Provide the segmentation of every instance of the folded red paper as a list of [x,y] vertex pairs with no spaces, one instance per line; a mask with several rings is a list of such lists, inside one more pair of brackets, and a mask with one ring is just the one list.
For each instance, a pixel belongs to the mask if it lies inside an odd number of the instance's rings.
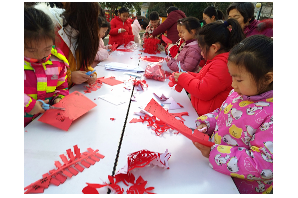
[[38,121],[46,123],[63,130],[68,131],[69,128],[73,121],[75,120],[86,113],[97,105],[92,101],[81,93],[77,91],[74,91],[74,92],[66,96],[58,103],[53,105],[53,106],[57,107],[61,107],[65,109],[63,112],[63,110],[55,109],[50,109],[45,112],[39,119]]
[[147,105],[144,110],[150,113],[158,118],[170,126],[174,129],[194,142],[198,142],[206,146],[212,147],[210,146],[214,145],[214,143],[209,141],[209,136],[196,130],[195,129],[194,134],[192,134],[192,130],[185,125],[181,122],[177,122],[177,120],[174,115],[172,115],[168,112],[152,98],[150,102]]

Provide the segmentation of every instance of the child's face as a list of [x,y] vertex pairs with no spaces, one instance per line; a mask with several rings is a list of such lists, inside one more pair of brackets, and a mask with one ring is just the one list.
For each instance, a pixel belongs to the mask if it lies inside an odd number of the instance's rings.
[[108,29],[108,27],[103,27],[105,28],[100,28],[99,33],[99,37],[102,38],[104,37],[106,32]]
[[258,95],[258,90],[257,85],[251,74],[243,67],[238,67],[235,63],[228,61],[228,68],[229,72],[232,77],[232,86],[236,92],[240,95],[244,95],[251,96]]
[[181,26],[182,25],[177,25],[178,36],[183,39],[182,35]]
[[51,51],[53,44],[53,40],[49,38],[45,38],[47,39],[41,39],[37,41],[36,40],[30,41],[28,41],[27,46],[25,45],[24,51],[24,55],[25,57],[39,60],[43,59],[43,58],[48,56],[51,52]]
[[188,32],[188,31],[183,24],[181,27],[181,30],[182,38],[186,41],[193,39],[194,39],[195,34],[193,29],[192,31],[191,29],[191,32]]
[[159,19],[157,20],[150,20],[151,26],[154,28],[158,27],[158,24],[160,20]]
[[129,17],[129,13],[127,12],[123,13],[120,14],[120,18],[124,23]]

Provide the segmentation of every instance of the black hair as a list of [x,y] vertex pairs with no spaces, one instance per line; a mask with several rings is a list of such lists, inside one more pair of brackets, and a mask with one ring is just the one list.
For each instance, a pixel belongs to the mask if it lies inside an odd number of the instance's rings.
[[106,18],[102,17],[103,16],[98,16],[98,24],[99,28],[106,28],[107,27],[108,29],[109,25],[109,22],[107,22]]
[[55,39],[54,26],[53,22],[49,16],[42,11],[37,9],[33,7],[29,7],[25,6],[24,9],[24,37],[25,47],[28,47],[29,42],[33,40],[39,41],[40,39],[44,38],[44,39],[48,38],[53,40],[53,43],[55,43]]
[[59,8],[63,8],[63,4],[60,2],[50,2],[46,3],[49,4],[51,8],[55,7]]
[[149,16],[149,20],[156,21],[154,20],[159,20],[159,15],[157,11],[152,11]]
[[210,7],[205,8],[203,12],[203,13],[211,18],[213,17],[211,16],[215,16],[215,20],[224,20],[224,16],[222,11],[219,10],[212,6],[208,6]]
[[184,25],[185,27],[190,34],[191,30],[195,30],[195,35],[197,35],[199,31],[204,24],[204,22],[202,19],[201,21],[198,19],[194,17],[185,17],[187,18],[183,18],[180,23],[182,23],[183,27]]
[[118,16],[118,10],[115,10],[114,12],[115,16]]
[[166,10],[167,14],[171,14],[169,13],[176,10],[178,10],[178,8],[174,6],[171,6]]
[[[262,91],[267,88],[262,87],[263,85],[262,81],[265,80],[265,75],[269,72],[273,72],[273,40],[267,36],[261,35],[254,35],[246,38],[238,44],[233,47],[230,51],[228,61],[232,62],[239,67],[243,67],[251,74],[258,86],[258,91]],[[273,87],[273,81],[269,86]]]
[[147,25],[148,27],[149,22],[147,18],[143,16],[137,16],[136,19],[137,19],[139,23],[142,28],[142,29],[146,29]]
[[123,7],[118,10],[119,14],[125,13],[129,13],[129,10],[127,8]]
[[[220,49],[218,51],[224,50],[223,51],[227,52],[235,45],[245,38],[244,34],[238,22],[234,19],[229,19],[223,23],[221,22],[215,22],[204,25],[202,29],[199,32],[198,38],[198,42],[202,49],[205,48],[207,53],[208,52],[211,45],[217,43],[221,44],[220,45]],[[232,28],[231,32],[228,28],[229,24]]]
[[227,15],[229,15],[229,12],[234,9],[237,9],[243,17],[244,19],[244,23],[245,23],[250,19],[249,23],[253,21],[255,19],[254,14],[254,7],[253,3],[249,2],[235,2],[231,4],[230,4],[228,8],[227,9]]
[[177,25],[183,25],[182,20],[185,18],[181,18],[177,20]]

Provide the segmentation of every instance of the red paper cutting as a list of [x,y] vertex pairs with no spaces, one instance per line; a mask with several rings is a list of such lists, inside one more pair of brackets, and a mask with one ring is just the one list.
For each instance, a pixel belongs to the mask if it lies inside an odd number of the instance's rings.
[[130,187],[126,191],[127,194],[142,194],[146,193],[149,194],[153,194],[154,187],[150,187],[146,188],[147,181],[144,180],[140,175],[135,182],[135,177],[130,171],[136,168],[142,168],[150,164],[159,166],[165,168],[169,169],[168,161],[171,156],[167,149],[165,153],[159,153],[153,152],[146,150],[142,150],[135,152],[128,155],[127,165],[118,171],[115,176],[108,175],[109,184],[105,182],[104,184],[97,184],[85,183],[88,185],[81,191],[85,194],[93,194],[98,194],[98,191],[96,191],[96,188],[101,188],[106,186],[111,189],[114,193],[119,194],[124,194],[124,189],[119,187],[118,183],[121,182]]
[[[80,149],[75,144],[74,147],[74,153],[69,149],[68,148],[67,153],[69,160],[67,158],[64,154],[61,154],[60,157],[64,164],[62,165],[59,161],[55,161],[55,165],[57,169],[54,169],[42,175],[43,178],[29,185],[24,188],[25,191],[24,194],[33,193],[41,193],[51,184],[53,184],[57,186],[61,184],[62,183],[64,183],[68,176],[70,179],[72,176],[77,174],[79,172],[74,168],[80,167],[80,171],[81,173],[84,169],[83,167],[78,164],[80,163],[87,168],[89,168],[91,163],[92,165],[104,158],[104,156],[98,153],[98,150],[94,150],[90,148],[87,149],[88,152],[80,153]],[[64,175],[60,174],[63,173]]]
[[145,56],[143,57],[142,57],[139,59],[144,61],[151,62],[163,62],[164,60],[164,58],[163,57],[155,56],[148,56],[150,57]]
[[144,52],[150,54],[156,54],[158,50],[157,50],[159,42],[160,44],[160,39],[152,38],[145,38],[144,40],[143,49],[144,47]]
[[112,76],[108,78],[101,78],[100,81],[104,83],[112,86],[117,85],[122,83],[124,82],[114,79],[116,78]]
[[163,35],[162,34],[162,39],[165,43],[169,44],[172,44],[172,41]]
[[111,51],[115,51],[117,48],[118,44],[113,43],[112,48],[111,46]]
[[198,142],[206,146],[212,147],[210,146],[214,145],[214,143],[209,141],[209,136],[200,132],[196,130],[195,129],[194,134],[192,134],[192,130],[186,126],[181,122],[177,122],[177,119],[172,115],[168,112],[161,106],[152,98],[150,102],[146,106],[145,110],[158,118],[188,138],[194,142]]
[[96,82],[92,84],[90,84],[86,86],[83,86],[87,89],[83,91],[86,93],[92,93],[90,92],[95,91],[101,88],[102,84],[101,79],[105,77],[100,77],[102,78],[97,78]]
[[116,119],[114,118],[110,118],[110,120],[114,121]]
[[65,109],[65,110],[54,109],[50,109],[45,112],[39,119],[38,121],[46,123],[63,130],[68,131],[69,128],[73,121],[75,120],[89,111],[97,105],[92,101],[81,93],[77,91],[74,91],[74,92],[64,97],[60,102],[53,105],[53,106],[57,107],[61,107]]
[[175,80],[174,75],[175,71],[169,78],[170,81],[169,81],[168,85],[171,87],[175,86],[175,89],[177,92],[181,92],[183,88],[183,87],[178,84],[177,83]]
[[115,51],[129,52],[134,52],[132,50],[128,49],[116,49]]

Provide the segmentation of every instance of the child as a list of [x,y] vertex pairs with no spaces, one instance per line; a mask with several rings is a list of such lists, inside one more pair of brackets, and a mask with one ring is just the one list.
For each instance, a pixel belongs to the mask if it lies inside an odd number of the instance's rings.
[[42,103],[38,101],[39,99],[51,104],[56,104],[65,96],[69,94],[68,90],[68,86],[66,73],[68,65],[68,61],[60,50],[55,48],[54,43],[55,40],[54,25],[50,17],[43,12],[32,7],[26,7],[25,5],[24,12],[24,86],[24,126],[28,125],[31,121],[41,113],[43,113]]
[[179,19],[177,22],[177,28],[179,39],[175,44],[169,44],[167,49],[166,50],[166,54],[169,51],[171,57],[173,57],[176,61],[178,56],[179,55],[183,48],[185,44],[185,41],[182,36],[182,32],[181,30],[182,22],[181,24],[182,19]]
[[205,133],[212,136],[212,141],[216,144],[211,147],[206,147],[198,143],[193,143],[202,153],[205,157],[209,158],[210,165],[214,170],[233,177],[233,179],[240,193],[247,193],[251,194],[260,193],[270,193],[273,187],[273,40],[263,35],[254,35],[243,40],[231,50],[228,60],[228,70],[233,79],[232,84],[233,89],[221,107],[210,113],[199,117],[196,123],[199,129],[206,127]]
[[146,30],[146,29],[148,25],[148,21],[147,21],[148,19],[142,16],[138,16],[138,18],[137,16],[132,24],[131,23],[132,30],[134,37],[134,42],[140,44],[141,44],[141,41],[139,33],[142,29],[145,30]]
[[155,29],[160,25],[160,20],[158,12],[154,11],[150,13],[149,18],[150,21],[146,29],[144,34],[143,35],[143,42],[145,38],[149,38],[152,34]]
[[206,23],[207,24],[214,22],[218,20],[224,20],[224,16],[222,12],[222,11],[219,10],[212,6],[208,6],[210,7],[205,8],[203,12],[203,19]]
[[[110,23],[111,27],[109,40],[109,44],[111,44],[115,43],[120,45],[124,44],[124,37],[128,35],[133,35],[131,25],[127,20],[129,16],[129,10],[123,7],[119,9],[118,14],[119,15],[112,19]],[[132,40],[133,42],[133,39]]]
[[[106,60],[109,56],[109,52],[106,50],[111,49],[111,45],[104,46],[104,43],[102,37],[104,37],[106,32],[108,29],[108,23],[104,17],[100,16],[98,18],[99,31],[98,35],[100,39],[99,40],[99,46],[98,51],[95,58],[95,61],[102,61]],[[94,66],[96,66],[95,64]]]
[[202,58],[201,54],[201,50],[196,39],[198,32],[201,27],[201,23],[200,22],[197,18],[193,17],[189,17],[182,19],[180,22],[181,26],[181,30],[182,36],[185,41],[185,45],[180,53],[177,58],[178,59],[170,58],[166,59],[167,63],[167,65],[171,70],[176,72],[179,71],[178,64],[180,62],[181,69],[185,71],[194,71],[196,70],[199,63]]
[[[232,80],[229,74],[227,66],[228,52],[231,48],[245,38],[242,29],[235,19],[228,19],[225,23],[219,22],[215,22],[204,25],[202,29],[199,31],[198,42],[201,49],[203,58],[206,60],[206,64],[202,68],[199,73],[194,73],[190,72],[186,73],[175,73],[175,78],[179,85],[181,85],[185,90],[191,94],[191,101],[199,116],[205,114],[219,108],[223,101],[225,100],[232,88],[231,86]],[[231,31],[227,30],[229,25],[231,25],[232,29]]]

